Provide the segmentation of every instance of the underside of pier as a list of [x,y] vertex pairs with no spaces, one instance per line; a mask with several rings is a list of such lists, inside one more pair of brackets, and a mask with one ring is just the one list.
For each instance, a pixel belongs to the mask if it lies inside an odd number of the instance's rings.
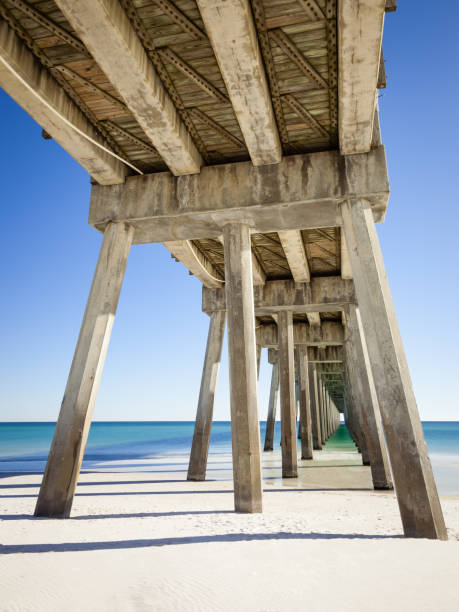
[[105,235],[36,508],[37,516],[68,517],[72,504],[129,252],[133,244],[160,242],[203,284],[202,307],[210,321],[188,476],[189,480],[205,480],[214,399],[225,327],[228,333],[235,509],[241,512],[262,512],[262,481],[257,379],[261,349],[267,348],[272,377],[264,451],[272,451],[278,394],[280,403],[283,478],[296,478],[298,462],[298,420],[302,460],[311,460],[338,428],[342,416],[371,473],[375,490],[395,487],[406,536],[446,539],[446,532],[375,228],[384,219],[389,193],[385,153],[380,137],[377,97],[386,80],[382,44],[385,14],[396,9],[391,0],[0,0],[0,86],[42,126],[44,137],[55,139],[92,177],[89,223]]

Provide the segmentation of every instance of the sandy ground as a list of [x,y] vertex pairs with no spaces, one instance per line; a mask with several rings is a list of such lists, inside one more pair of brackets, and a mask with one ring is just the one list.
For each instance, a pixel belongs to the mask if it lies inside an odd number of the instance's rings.
[[213,455],[209,467],[209,482],[186,483],[187,457],[171,456],[138,462],[136,473],[123,471],[123,464],[105,464],[96,472],[82,474],[70,520],[33,519],[32,515],[41,476],[25,475],[0,478],[0,611],[186,611],[288,611],[300,608],[309,612],[334,610],[410,612],[459,611],[459,497],[441,498],[450,538],[447,542],[403,539],[395,495],[372,491],[369,469],[360,465],[356,454],[317,452],[315,462],[300,462],[300,478],[281,481],[279,451],[264,456],[264,514],[244,515],[234,514],[229,456]]

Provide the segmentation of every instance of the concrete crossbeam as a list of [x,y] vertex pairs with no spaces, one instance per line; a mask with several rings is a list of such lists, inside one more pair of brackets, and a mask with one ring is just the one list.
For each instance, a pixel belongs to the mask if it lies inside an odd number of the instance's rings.
[[57,4],[110,81],[121,95],[135,117],[173,174],[178,175],[199,173],[202,162],[202,158],[153,66],[128,18],[117,0],[56,0]]
[[[344,359],[344,354],[342,346],[327,346],[323,347],[319,346],[308,346],[307,357],[309,364],[319,364],[320,369],[323,366],[332,367],[334,371],[339,372],[342,367],[342,363]],[[278,352],[277,348],[268,348],[268,362],[274,364],[278,362]],[[298,325],[303,325],[298,323],[294,323],[294,328]],[[294,330],[294,337],[297,335]]]
[[[254,300],[255,314],[260,315],[274,314],[284,310],[290,310],[296,313],[307,312],[335,312],[343,310],[346,304],[355,303],[354,287],[353,282],[337,277],[317,277],[312,279],[310,283],[296,283],[290,280],[268,281],[262,286],[254,287]],[[204,287],[202,293],[202,310],[207,313],[226,309],[225,293],[223,289],[210,289]]]
[[385,0],[338,0],[338,73],[339,135],[340,150],[343,155],[359,154],[370,150],[372,141],[374,113],[375,109],[385,9],[386,4]]
[[[344,335],[343,326],[339,323],[328,321],[324,321],[321,327],[310,326],[305,323],[293,323],[294,345],[303,344],[319,347],[324,346],[341,346],[344,342]],[[261,325],[256,331],[257,337],[257,343],[263,347],[274,348],[278,348],[278,336],[276,324]]]
[[249,0],[196,0],[221,71],[233,107],[254,166],[279,163],[283,156],[264,68]]
[[330,151],[285,157],[278,165],[254,167],[251,161],[204,167],[199,175],[175,177],[168,172],[128,178],[124,186],[92,186],[89,224],[102,231],[108,220],[126,220],[136,228],[134,243],[164,242],[183,239],[218,238],[225,223],[242,222],[250,226],[252,231],[261,232],[340,226],[342,222],[339,204],[352,193],[370,202],[376,222],[383,220],[389,193],[387,171],[384,147],[379,147],[365,154],[343,157],[336,151]]
[[[109,146],[100,136],[84,115],[54,79],[40,64],[26,46],[8,26],[6,22],[0,22],[0,87],[9,95],[100,184],[105,186],[123,183],[126,173],[124,164],[89,141],[84,135],[109,148]],[[80,132],[79,134],[71,125],[75,126]]]

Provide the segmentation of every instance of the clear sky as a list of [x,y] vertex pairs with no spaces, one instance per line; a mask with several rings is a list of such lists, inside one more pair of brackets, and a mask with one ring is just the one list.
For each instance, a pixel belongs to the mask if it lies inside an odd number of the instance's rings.
[[[459,287],[458,242],[459,205],[458,122],[458,37],[459,3],[455,0],[443,1],[441,10],[433,10],[430,0],[400,1],[397,12],[386,16],[384,47],[388,84],[380,99],[383,142],[387,149],[392,194],[385,223],[377,227],[422,419],[429,420],[459,420],[458,321]],[[56,420],[102,237],[88,225],[89,177],[54,141],[43,141],[40,127],[0,90],[1,237],[0,364],[0,420]],[[94,417],[98,420],[194,420],[209,318],[200,311],[202,285],[159,244],[132,247]],[[228,369],[225,344],[214,418],[229,420]],[[260,418],[266,418],[270,371],[264,354],[260,379]]]

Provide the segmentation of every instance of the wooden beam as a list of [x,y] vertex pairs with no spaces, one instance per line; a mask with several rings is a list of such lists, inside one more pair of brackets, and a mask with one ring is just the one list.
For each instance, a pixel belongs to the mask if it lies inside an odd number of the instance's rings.
[[57,4],[86,45],[92,55],[111,82],[119,92],[146,134],[171,170],[176,175],[199,173],[202,163],[202,159],[186,127],[180,118],[174,105],[144,49],[128,18],[117,0],[57,0]]
[[214,288],[223,286],[224,280],[222,276],[204,254],[200,252],[192,242],[187,240],[181,241],[171,241],[162,244],[170,251],[173,256],[177,259],[197,278],[202,282],[205,287]]
[[82,42],[72,35],[65,29],[35,8],[23,0],[9,0],[10,3],[28,17],[58,37],[62,41],[71,46],[82,54],[86,56],[90,55],[88,51],[82,43]]
[[373,124],[379,69],[386,0],[338,0],[338,65],[339,133],[340,151],[344,155],[368,152],[371,146]]
[[180,57],[170,49],[165,46],[157,51],[161,58],[172,64],[206,93],[212,98],[217,101],[224,104],[229,104],[228,98],[223,94],[206,79],[195,70]]
[[[67,95],[56,81],[27,48],[5,21],[0,26],[0,86],[55,140],[101,185],[111,185],[123,183],[126,173],[126,168],[121,162],[89,141],[83,134],[104,146],[110,148],[71,99]],[[70,126],[77,126],[79,133]]]
[[219,65],[230,98],[254,166],[280,163],[282,155],[281,147],[264,68],[250,6],[249,0],[196,0]]
[[321,136],[327,138],[330,136],[328,132],[315,118],[303,105],[299,103],[297,99],[291,94],[284,95],[282,98],[291,108],[298,116],[306,121],[308,126],[315,130]]
[[270,36],[284,52],[296,65],[305,76],[314,82],[319,89],[324,89],[328,90],[328,84],[322,76],[310,63],[283,30],[279,28],[270,31]]
[[283,250],[288,262],[293,278],[295,282],[310,282],[310,272],[301,232],[298,229],[293,231],[282,231],[278,232],[279,237]]

